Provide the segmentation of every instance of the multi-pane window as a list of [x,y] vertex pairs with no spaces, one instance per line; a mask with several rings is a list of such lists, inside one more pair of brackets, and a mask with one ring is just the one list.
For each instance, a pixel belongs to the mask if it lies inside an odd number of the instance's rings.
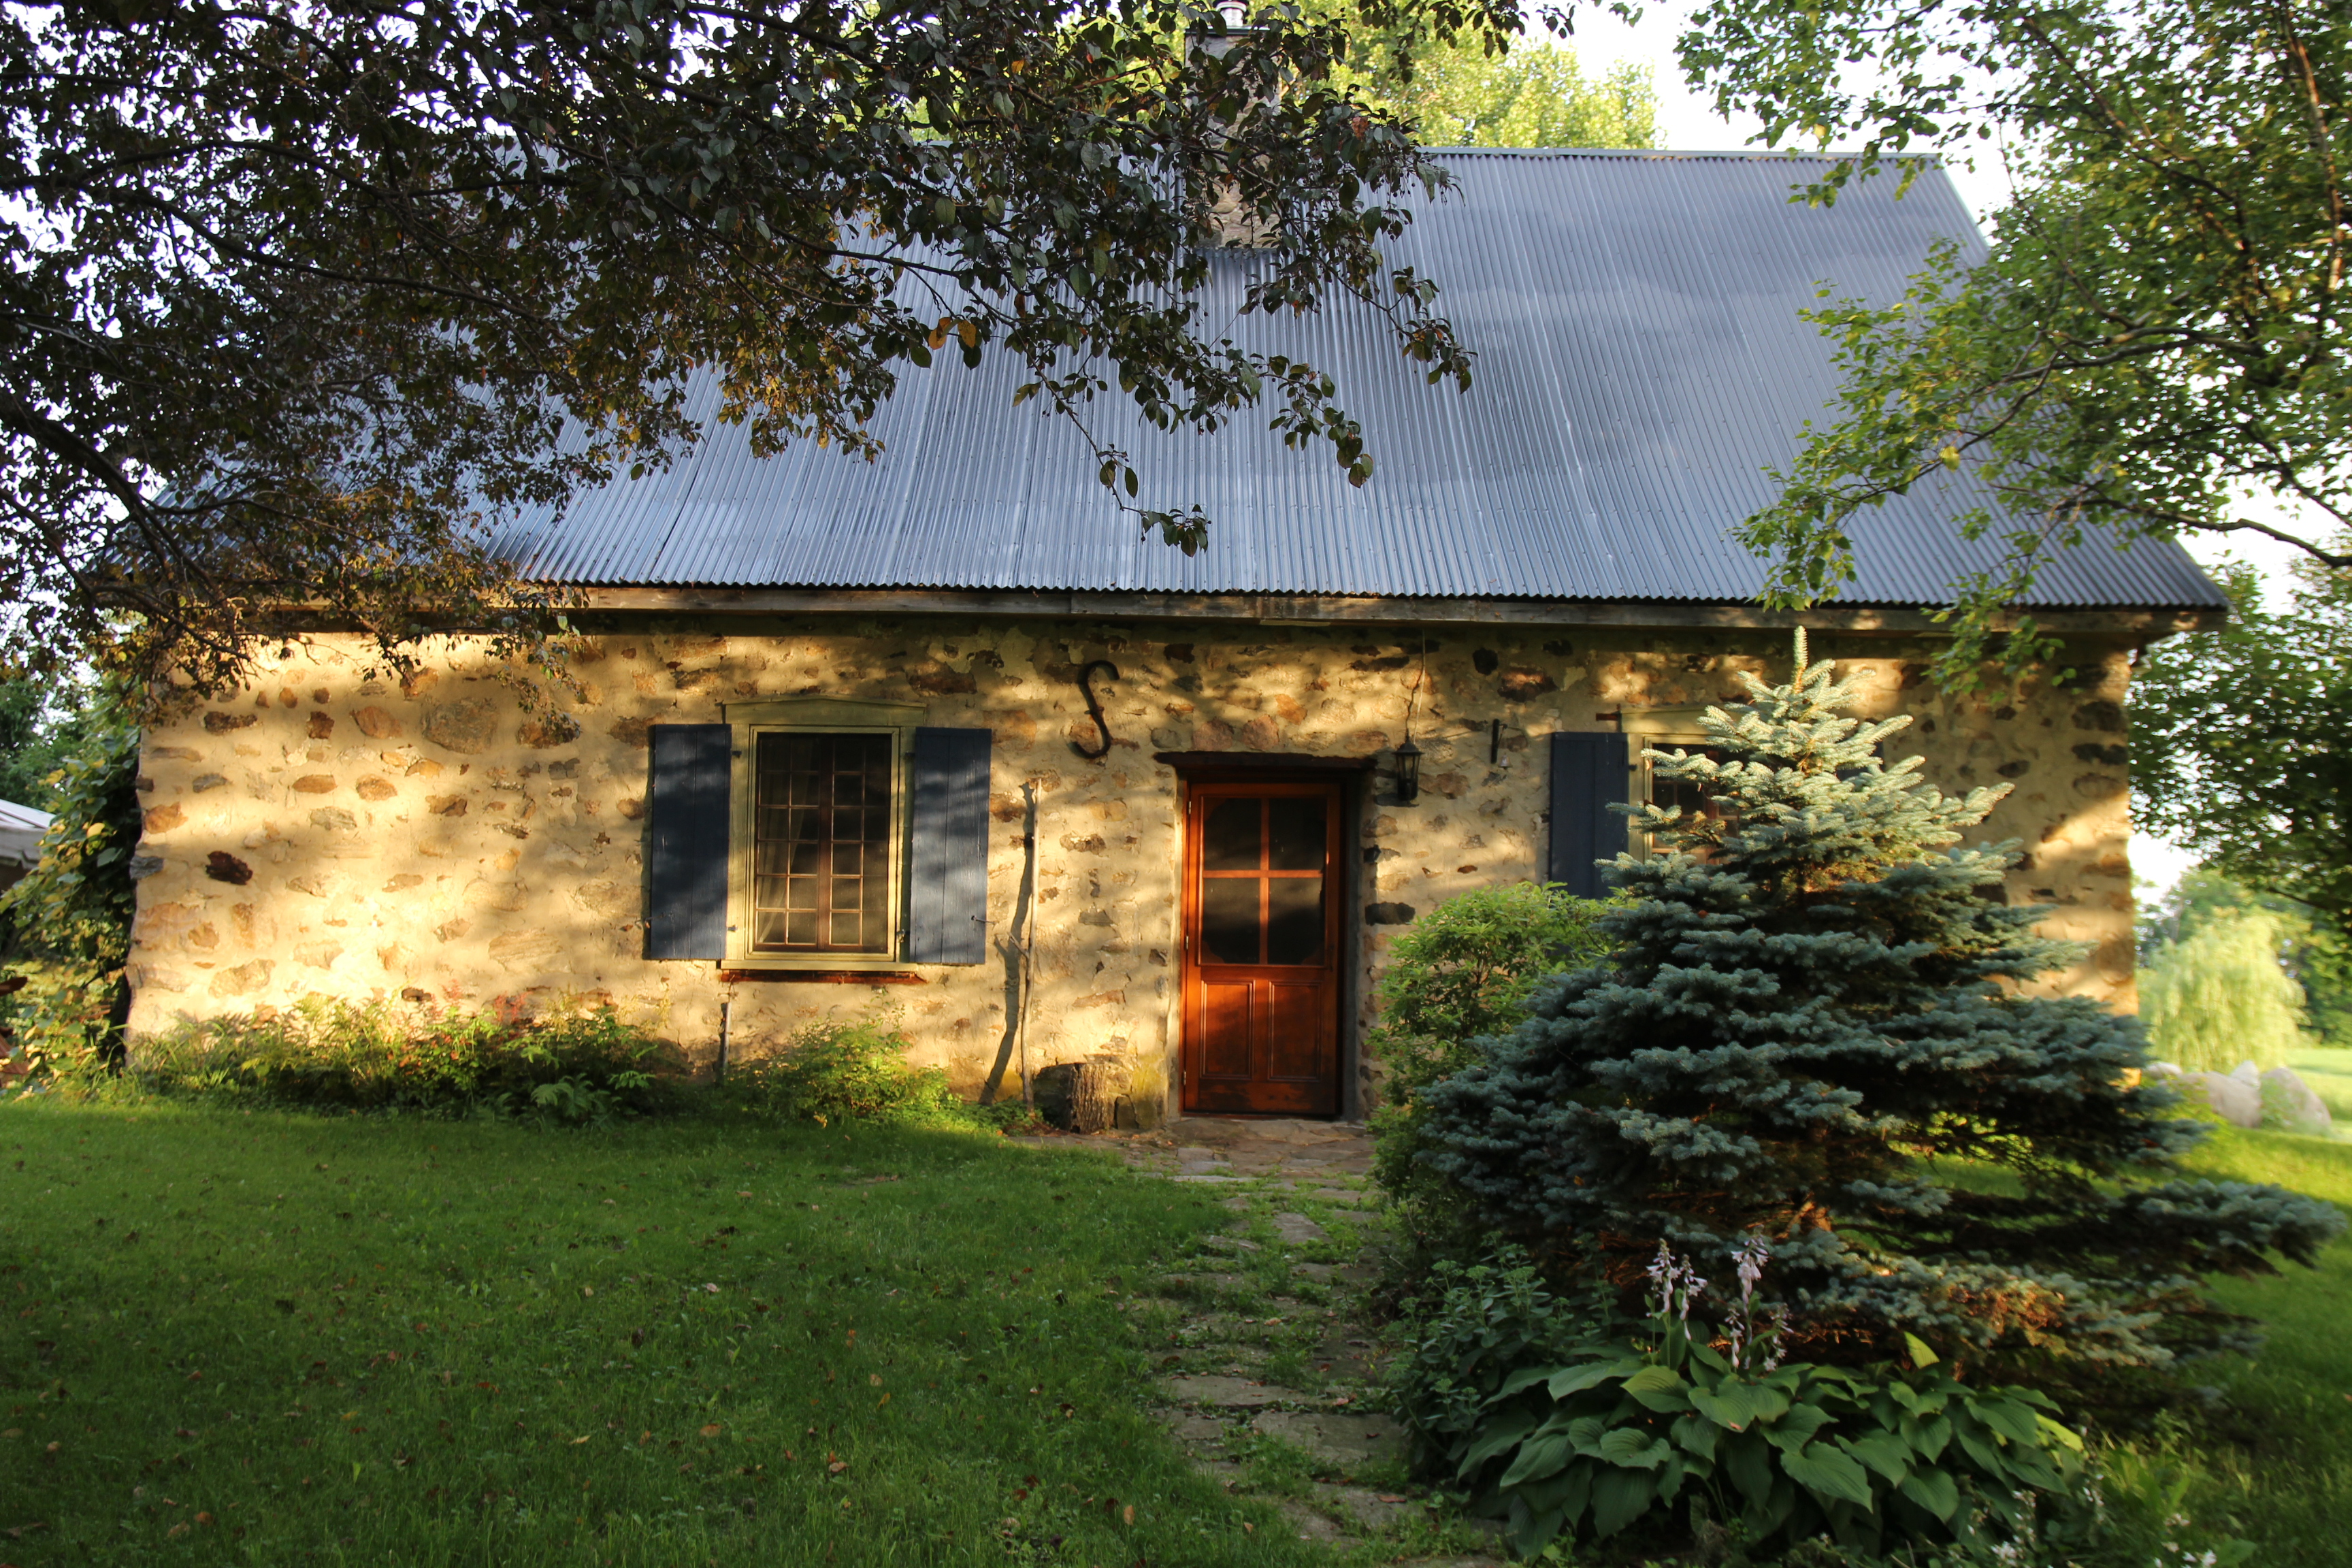
[[887,733],[768,731],[755,736],[750,948],[759,953],[889,953],[892,950],[891,857],[893,736]]
[[1216,802],[1206,816],[1201,855],[1201,932],[1207,963],[1247,965],[1305,965],[1323,963],[1326,933],[1324,905],[1328,851],[1327,801],[1320,797],[1232,797]]
[[[1654,762],[1646,771],[1648,803],[1658,807],[1682,810],[1685,823],[1696,816],[1717,819],[1727,832],[1737,827],[1737,813],[1729,808],[1726,801],[1694,778],[1669,778],[1658,773]],[[1703,755],[1719,763],[1729,761],[1729,754],[1723,748],[1661,740],[1649,742],[1651,749],[1670,752],[1679,750],[1686,751],[1695,756]],[[1655,848],[1654,834],[1651,846]]]

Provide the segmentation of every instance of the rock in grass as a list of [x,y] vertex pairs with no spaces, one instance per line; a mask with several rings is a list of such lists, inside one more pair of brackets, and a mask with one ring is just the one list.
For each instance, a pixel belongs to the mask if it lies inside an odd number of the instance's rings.
[[2263,1099],[2260,1082],[2236,1075],[2213,1072],[2186,1072],[2169,1062],[2152,1062],[2147,1069],[2149,1077],[2177,1079],[2181,1089],[2190,1097],[2202,1100],[2220,1118],[2235,1125],[2250,1128],[2260,1126],[2263,1117]]
[[2209,1104],[2225,1120],[2244,1128],[2259,1127],[2263,1119],[2262,1092],[2259,1080],[2250,1081],[2234,1074],[2209,1073],[2192,1076],[2192,1082],[2202,1087]]
[[2294,1132],[2323,1136],[2329,1132],[2333,1120],[2327,1106],[2305,1082],[2290,1068],[2280,1067],[2263,1073],[2260,1079],[2260,1107],[2263,1122]]

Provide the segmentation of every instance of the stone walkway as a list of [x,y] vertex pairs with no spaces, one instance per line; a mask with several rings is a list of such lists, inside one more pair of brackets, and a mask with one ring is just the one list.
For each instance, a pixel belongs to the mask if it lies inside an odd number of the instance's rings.
[[1302,1121],[1186,1119],[1157,1133],[1117,1140],[1127,1162],[1181,1184],[1220,1186],[1234,1219],[1135,1299],[1134,1310],[1162,1344],[1163,1421],[1201,1468],[1235,1493],[1269,1501],[1301,1539],[1327,1542],[1347,1561],[1417,1563],[1426,1568],[1499,1568],[1492,1535],[1436,1503],[1406,1476],[1404,1436],[1394,1417],[1380,1408],[1383,1348],[1365,1316],[1363,1292],[1377,1279],[1385,1230],[1368,1179],[1371,1143],[1361,1126]]

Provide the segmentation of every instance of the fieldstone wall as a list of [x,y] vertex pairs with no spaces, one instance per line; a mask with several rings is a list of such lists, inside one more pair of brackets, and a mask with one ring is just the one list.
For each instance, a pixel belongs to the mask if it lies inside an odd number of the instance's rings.
[[[1003,965],[915,968],[919,986],[761,981],[722,985],[716,964],[643,959],[643,823],[649,724],[719,721],[722,701],[806,695],[925,703],[928,722],[993,731],[991,932],[1003,933],[1022,874],[1023,783],[1038,800],[1038,906],[1028,1036],[1033,1068],[1110,1050],[1133,1061],[1139,1097],[1163,1093],[1174,1079],[1179,793],[1159,751],[1288,752],[1387,759],[1412,703],[1424,792],[1412,808],[1369,799],[1361,813],[1357,995],[1362,1014],[1395,924],[1469,887],[1541,875],[1547,798],[1545,734],[1615,728],[1617,712],[1738,698],[1739,669],[1786,679],[1786,638],[1768,633],[1435,629],[1412,629],[814,617],[761,624],[609,623],[578,658],[577,686],[533,711],[474,644],[448,643],[405,684],[370,674],[359,643],[325,637],[268,665],[257,688],[190,707],[150,730],[142,760],[145,830],[131,962],[133,1037],[184,1017],[285,1006],[310,994],[530,1010],[564,999],[604,999],[700,1057],[716,1049],[720,1001],[732,996],[734,1048],[757,1052],[814,1017],[879,1005],[899,1008],[923,1055],[973,1089],[1008,1040]],[[2012,783],[1989,834],[2024,843],[2011,897],[2059,906],[2045,930],[2092,946],[2054,988],[2135,1006],[2121,646],[2077,647],[2075,679],[1981,699],[1946,697],[1925,680],[1926,647],[1886,637],[1829,637],[1813,643],[1864,681],[1868,715],[1909,711],[1928,778],[1948,789]],[[1082,761],[1069,742],[1095,740],[1075,678],[1097,657],[1116,661],[1121,679],[1097,682],[1115,742],[1102,762]]]

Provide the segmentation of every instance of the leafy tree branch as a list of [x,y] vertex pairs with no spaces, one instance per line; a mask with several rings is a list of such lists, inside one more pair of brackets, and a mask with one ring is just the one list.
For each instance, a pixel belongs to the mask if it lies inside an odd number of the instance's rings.
[[[1211,249],[1244,231],[1258,260],[1247,310],[1312,311],[1337,295],[1372,304],[1431,381],[1467,385],[1473,359],[1437,309],[1434,283],[1382,258],[1409,219],[1404,197],[1445,184],[1388,110],[1361,98],[1344,77],[1353,32],[1371,27],[1402,50],[1507,37],[1523,25],[1513,0],[1360,0],[1346,17],[1274,8],[1242,31],[1189,0],[913,0],[874,6],[685,0],[204,0],[171,7],[114,4],[17,7],[0,18],[0,187],[14,197],[0,230],[12,264],[0,277],[0,595],[12,604],[5,655],[34,665],[81,648],[143,675],[172,668],[206,688],[237,679],[253,646],[322,618],[366,629],[392,662],[424,630],[463,625],[530,645],[556,622],[561,597],[519,578],[487,545],[499,518],[671,458],[699,433],[683,405],[689,374],[717,376],[722,418],[745,424],[758,453],[805,439],[873,458],[872,417],[904,373],[943,353],[1015,355],[1040,405],[1075,422],[1115,384],[1156,428],[1217,429],[1273,396],[1268,419],[1296,447],[1326,447],[1358,484],[1373,463],[1328,374],[1239,349],[1201,316]],[[1103,478],[1138,524],[1196,550],[1209,519],[1139,507],[1129,457],[1092,438]]]
[[[2048,655],[2054,646],[2014,609],[2057,552],[2202,533],[2262,532],[2332,566],[2352,560],[2329,540],[2352,523],[2352,384],[2341,353],[2347,133],[2343,110],[2352,17],[2310,0],[2079,0],[2054,5],[2007,0],[1841,0],[1803,9],[1708,0],[1680,41],[1684,66],[1723,106],[1762,115],[1768,141],[1857,142],[1857,150],[1801,195],[1829,202],[1852,180],[1891,169],[1907,180],[1926,155],[2000,142],[2017,185],[1982,259],[1947,247],[1895,304],[1838,300],[1812,315],[1836,342],[1843,383],[1832,419],[1808,430],[1775,505],[1746,521],[1739,537],[1770,560],[1766,600],[1791,607],[1833,596],[1853,580],[1854,529],[1871,507],[1933,483],[1962,532],[2002,544],[2001,565],[1955,584],[1947,679],[1966,683],[1990,655],[2017,666]],[[2318,521],[2309,532],[2269,520],[2254,502],[2263,496],[2293,499]]]

